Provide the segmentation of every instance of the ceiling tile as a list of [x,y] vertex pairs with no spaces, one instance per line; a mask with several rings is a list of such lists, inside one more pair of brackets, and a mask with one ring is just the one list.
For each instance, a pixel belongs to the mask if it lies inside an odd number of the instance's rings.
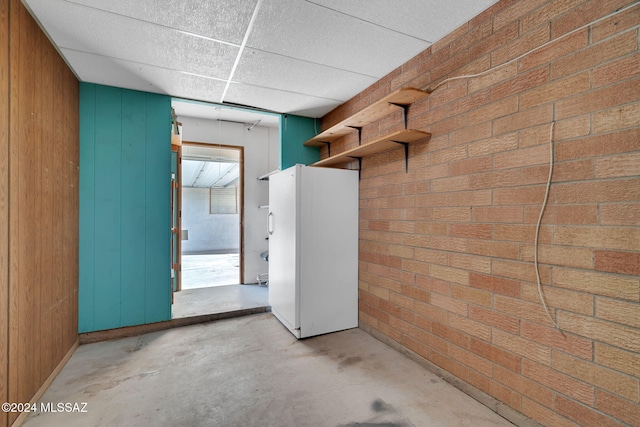
[[252,49],[246,49],[234,76],[234,82],[293,92],[301,94],[343,101],[348,100],[358,92],[354,88],[366,87],[376,82],[376,78],[305,61]]
[[107,57],[121,59],[163,67],[168,67],[224,79],[228,78],[239,48],[188,35],[163,27],[66,2],[38,0],[29,2],[36,13],[46,14],[48,18],[44,27],[59,47],[85,52],[89,52]]
[[177,1],[155,0],[138,0],[134,1],[126,0],[67,0],[73,3],[79,4],[106,11],[169,27],[174,28],[223,41],[240,45],[253,13],[257,0],[199,0]]
[[[428,43],[343,14],[312,3],[293,0],[265,0],[248,42],[247,46],[257,49],[349,71],[379,78],[385,75],[407,60],[428,47]],[[274,22],[282,24],[274,26]]]
[[416,38],[432,43],[440,39],[454,29],[468,21],[470,17],[474,16],[494,4],[498,0],[459,0],[453,1],[431,0],[403,0],[400,8],[397,0],[309,0],[310,2],[398,32]]
[[75,70],[81,81],[114,86],[137,90],[164,94],[191,99],[200,99],[212,102],[219,102],[225,86],[225,82],[197,76],[187,75],[173,70],[127,61],[108,58],[101,56],[71,50],[63,49],[61,53],[71,62],[77,64]]
[[316,97],[289,92],[247,85],[232,83],[225,98],[227,102],[253,106],[270,111],[294,114],[311,117],[320,117],[330,111],[341,103],[341,101]]

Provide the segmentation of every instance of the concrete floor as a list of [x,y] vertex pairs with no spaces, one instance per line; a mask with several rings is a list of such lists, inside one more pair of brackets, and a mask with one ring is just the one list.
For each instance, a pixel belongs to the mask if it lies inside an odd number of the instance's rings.
[[256,285],[228,285],[203,288],[189,289],[174,293],[174,303],[172,306],[172,319],[212,314],[224,313],[263,307],[269,307],[268,300],[268,288]]
[[275,426],[279,427],[330,426],[346,427],[365,426],[471,426],[475,427],[508,426],[512,424],[417,364],[359,329],[354,329],[298,341],[270,313],[248,316],[156,332],[140,336],[80,346],[39,402],[86,402],[86,413],[31,413],[24,425],[29,427],[48,426]]
[[[239,284],[240,280],[239,263],[239,253],[228,253],[226,254],[207,254],[187,255],[183,254],[181,257],[182,285],[182,290],[198,288]],[[248,282],[253,282],[255,278],[251,278]]]

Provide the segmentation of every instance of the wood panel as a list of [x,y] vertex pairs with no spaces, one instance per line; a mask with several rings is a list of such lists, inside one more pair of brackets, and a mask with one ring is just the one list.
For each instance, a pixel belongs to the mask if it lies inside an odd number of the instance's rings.
[[[9,35],[0,39],[9,41],[9,84],[8,190],[0,193],[0,202],[8,191],[9,217],[1,222],[8,227],[9,260],[2,257],[4,269],[8,264],[8,365],[6,402],[29,402],[58,367],[77,340],[77,298],[78,268],[77,255],[78,193],[78,82],[74,76],[19,0],[9,0],[1,4],[9,7]],[[8,425],[14,421],[18,414],[9,414]]]
[[[9,310],[8,265],[9,251],[8,243],[8,190],[9,174],[8,170],[9,162],[8,154],[9,144],[9,78],[8,74],[9,66],[9,6],[7,0],[0,0],[0,403],[8,400],[8,337],[9,319],[8,314]],[[8,417],[6,413],[0,412],[0,427],[6,427],[8,423]]]
[[82,83],[80,99],[82,170],[80,194],[80,281],[79,332],[88,332],[167,320],[171,318],[170,239],[170,194],[167,190],[170,182],[170,132],[171,116],[170,97],[86,83]]

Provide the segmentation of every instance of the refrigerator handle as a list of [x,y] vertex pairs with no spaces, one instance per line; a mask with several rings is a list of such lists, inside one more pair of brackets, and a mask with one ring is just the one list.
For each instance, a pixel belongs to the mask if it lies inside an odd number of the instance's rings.
[[268,231],[267,229],[269,235],[272,235],[274,230],[273,213],[274,212],[269,212],[267,220]]

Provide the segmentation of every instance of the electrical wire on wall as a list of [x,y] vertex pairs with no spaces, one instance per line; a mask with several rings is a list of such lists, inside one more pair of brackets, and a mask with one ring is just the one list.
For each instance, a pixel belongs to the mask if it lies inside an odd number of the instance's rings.
[[[539,245],[539,234],[543,215],[547,205],[552,178],[554,158],[553,132],[555,124],[554,120],[551,124],[549,134],[549,171],[544,198],[538,219],[535,231],[534,246],[534,266],[536,274],[537,290],[546,314],[556,329],[562,333],[559,326],[554,318],[553,318],[544,298],[539,271],[538,249]],[[424,89],[426,92],[431,93],[449,82],[457,80],[479,77],[487,74],[521,59],[526,56],[575,33],[632,8],[640,5],[640,2],[636,2],[607,15],[590,22],[541,45],[508,61],[479,73],[452,77],[444,79],[432,87],[428,86]]]

